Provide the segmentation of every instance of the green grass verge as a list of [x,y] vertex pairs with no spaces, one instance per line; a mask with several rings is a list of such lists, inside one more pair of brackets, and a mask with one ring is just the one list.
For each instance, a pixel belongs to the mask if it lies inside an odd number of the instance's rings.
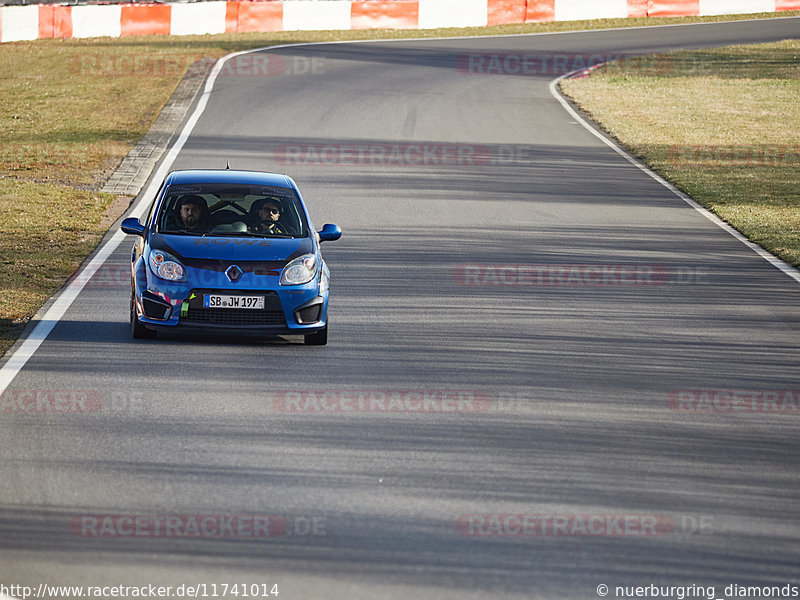
[[668,19],[619,19],[438,30],[349,31],[296,32],[182,37],[159,36],[76,40],[44,40],[0,44],[0,196],[0,356],[11,346],[30,318],[65,281],[100,240],[108,225],[120,215],[130,199],[116,198],[98,191],[125,155],[147,131],[190,64],[201,58],[217,58],[234,51],[289,43],[355,40],[522,34],[684,23],[710,22],[800,15],[798,11],[774,14]]
[[590,78],[562,81],[562,90],[606,130],[653,169],[758,244],[794,266],[800,266],[800,129],[796,125],[800,117],[800,40],[790,40],[779,43],[671,53],[643,61],[625,61],[598,69]]

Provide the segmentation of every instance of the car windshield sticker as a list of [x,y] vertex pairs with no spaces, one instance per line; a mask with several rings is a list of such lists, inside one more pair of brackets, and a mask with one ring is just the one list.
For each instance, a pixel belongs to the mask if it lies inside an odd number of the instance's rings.
[[173,185],[175,186],[170,186],[169,190],[171,194],[198,194],[202,193],[202,189],[198,186],[182,185]]
[[264,188],[259,191],[259,195],[266,196],[274,196],[280,198],[287,198],[291,197],[284,192],[279,190],[275,188]]

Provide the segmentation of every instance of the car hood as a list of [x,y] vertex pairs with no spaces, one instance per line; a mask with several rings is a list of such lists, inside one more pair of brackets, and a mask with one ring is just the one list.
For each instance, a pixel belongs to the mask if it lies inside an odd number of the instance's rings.
[[284,263],[302,254],[313,253],[314,245],[311,238],[272,238],[193,236],[183,235],[153,234],[150,240],[150,248],[163,250],[181,259],[190,259],[225,261],[263,261]]

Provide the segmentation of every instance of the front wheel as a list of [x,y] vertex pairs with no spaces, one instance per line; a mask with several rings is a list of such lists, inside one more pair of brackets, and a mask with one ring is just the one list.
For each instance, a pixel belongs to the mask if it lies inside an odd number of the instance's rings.
[[139,321],[136,314],[134,293],[132,291],[130,305],[130,322],[131,336],[135,339],[152,339],[156,337],[157,333],[154,331],[148,329],[143,325]]
[[325,326],[322,330],[313,334],[307,335],[304,336],[304,343],[307,345],[326,345],[328,337],[328,327],[327,322]]

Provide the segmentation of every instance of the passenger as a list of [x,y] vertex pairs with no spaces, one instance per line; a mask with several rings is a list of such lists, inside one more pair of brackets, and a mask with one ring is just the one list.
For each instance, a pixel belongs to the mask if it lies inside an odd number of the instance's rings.
[[251,221],[249,231],[255,233],[286,235],[287,231],[279,221],[281,217],[281,213],[280,202],[274,198],[262,198],[253,203],[250,211]]

